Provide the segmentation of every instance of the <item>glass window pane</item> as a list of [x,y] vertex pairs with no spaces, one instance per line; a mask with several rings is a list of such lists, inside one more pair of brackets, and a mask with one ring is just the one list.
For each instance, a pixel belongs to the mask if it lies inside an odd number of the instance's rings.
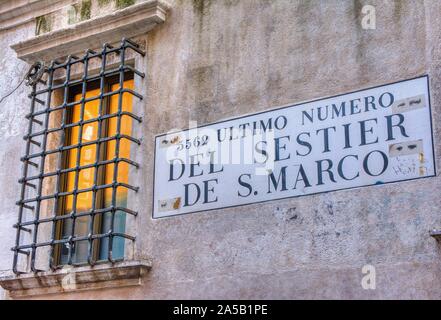
[[[120,237],[115,237],[113,241],[113,259],[122,259],[124,256],[124,251],[125,239]],[[117,211],[115,214],[114,228],[114,232],[121,233],[125,232],[126,218],[126,212]],[[117,182],[128,183],[128,175],[129,171],[128,164],[123,162],[119,162],[118,169]],[[127,188],[119,187],[116,191],[116,206],[123,207],[127,207]],[[119,158],[130,158],[130,141],[121,138],[119,148]],[[131,135],[132,125],[132,119],[127,116],[121,116],[121,134]],[[124,92],[122,102],[122,111],[132,112],[132,95]],[[104,238],[101,242],[100,255],[100,259],[108,259],[109,238]],[[114,164],[106,165],[105,172],[105,184],[109,184],[113,182],[114,174]],[[106,156],[106,160],[110,160],[115,157],[116,139],[107,144]],[[108,131],[108,136],[114,136],[117,132],[117,117],[109,118]],[[103,234],[111,229],[111,213],[107,213],[103,215],[102,230]],[[110,101],[109,114],[118,113],[118,95],[112,95]],[[107,207],[112,205],[112,188],[106,188],[104,194],[104,205]],[[124,88],[133,89],[134,84],[133,80],[128,80],[124,82]],[[119,89],[119,83],[111,86],[111,91],[115,91]]]
[[[84,166],[92,164],[96,162],[96,144],[86,146],[82,147],[78,163],[77,164],[78,150],[75,148],[68,151],[67,162],[67,168],[74,168],[78,166]],[[75,188],[75,182],[76,176],[78,173],[78,181],[77,190],[84,190],[92,187],[94,182],[95,168],[82,169],[84,170],[70,172],[67,174],[66,191],[71,193]],[[74,208],[74,195],[69,195],[66,200],[64,206],[64,214],[69,214],[75,209],[76,213],[88,211],[92,208],[93,195],[92,191],[78,193],[76,199],[76,208]],[[88,251],[88,241],[82,241],[76,243],[72,250],[72,258],[73,263],[81,263],[87,261]],[[83,125],[82,130],[81,143],[97,140],[98,136],[98,122],[96,121]],[[97,118],[99,114],[99,100],[93,100],[84,105],[83,121]],[[75,229],[74,236],[87,236],[89,227],[89,215],[75,219]],[[77,145],[79,142],[79,135],[80,125],[69,128],[67,133],[68,145]],[[72,107],[70,124],[81,122],[81,103]],[[68,219],[63,222],[62,238],[65,239],[72,235],[72,229],[73,219]],[[63,244],[61,251],[61,263],[64,264],[68,262],[68,244]],[[99,95],[99,89],[86,91],[86,98]],[[74,96],[74,101],[80,101],[82,97],[81,93]]]

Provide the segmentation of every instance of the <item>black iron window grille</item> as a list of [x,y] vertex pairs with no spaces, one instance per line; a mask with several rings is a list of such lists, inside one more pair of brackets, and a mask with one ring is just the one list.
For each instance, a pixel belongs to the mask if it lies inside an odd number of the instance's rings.
[[[127,241],[134,243],[135,236],[128,233],[125,227],[125,216],[136,217],[137,212],[118,200],[121,188],[126,192],[137,191],[138,187],[130,185],[126,178],[122,179],[120,174],[129,167],[139,168],[139,164],[131,160],[127,152],[120,152],[122,146],[127,149],[127,144],[139,145],[142,141],[132,136],[125,119],[130,119],[130,123],[139,123],[143,120],[127,106],[129,100],[144,98],[126,83],[137,76],[144,78],[144,74],[136,69],[126,61],[126,52],[130,50],[133,55],[146,55],[132,40],[123,39],[120,45],[114,47],[105,43],[101,51],[87,50],[83,57],[70,56],[63,62],[54,61],[42,71],[38,82],[31,82],[32,91],[30,95],[31,103],[27,133],[23,138],[26,142],[25,155],[20,159],[23,163],[23,174],[19,181],[21,187],[18,216],[18,221],[14,226],[16,230],[16,239],[14,248],[13,269],[14,274],[54,270],[65,265],[92,265],[103,262],[114,262],[124,259],[123,246]],[[72,69],[79,66],[84,69],[80,78],[71,79]],[[85,208],[78,206],[79,199],[86,194],[91,204]],[[92,61],[100,65],[99,72],[89,74],[89,65]],[[38,267],[39,253],[47,263],[47,269]],[[116,67],[111,67],[107,61],[110,55],[118,60]],[[80,181],[88,169],[88,183]],[[87,150],[89,160],[85,162],[81,159]],[[77,231],[79,221],[82,223],[82,234]],[[82,259],[76,259],[80,248],[82,252]],[[56,79],[61,72],[62,82]]]

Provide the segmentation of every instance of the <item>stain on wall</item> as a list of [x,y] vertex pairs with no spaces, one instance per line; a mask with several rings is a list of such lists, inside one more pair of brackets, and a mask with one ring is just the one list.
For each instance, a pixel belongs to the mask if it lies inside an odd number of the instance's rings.
[[68,24],[73,24],[77,23],[81,21],[87,20],[91,18],[91,4],[92,6],[91,0],[84,0],[80,2],[72,5],[68,10]]
[[43,16],[37,17],[35,21],[36,25],[36,30],[35,34],[38,35],[64,28],[71,25],[107,14],[114,11],[123,9],[135,4],[137,0],[81,0],[54,11]]
[[52,29],[53,21],[53,17],[50,15],[44,15],[36,18],[35,26],[36,24],[35,31],[35,35],[40,35],[44,33],[50,32]]
[[135,4],[136,0],[116,0],[116,8],[120,9],[125,8],[134,4]]

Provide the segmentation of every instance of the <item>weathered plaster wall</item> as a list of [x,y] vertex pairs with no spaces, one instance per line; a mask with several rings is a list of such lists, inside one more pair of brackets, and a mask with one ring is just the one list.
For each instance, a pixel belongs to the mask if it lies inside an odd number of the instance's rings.
[[[143,165],[136,178],[142,182],[140,191],[133,201],[142,209],[138,218],[138,248],[142,255],[153,258],[153,267],[140,287],[74,293],[44,297],[49,298],[271,298],[441,298],[441,247],[428,233],[430,229],[441,226],[441,198],[437,195],[441,185],[440,177],[343,191],[158,220],[151,220],[154,135],[176,128],[186,128],[189,120],[205,123],[289,103],[336,94],[426,74],[430,74],[434,127],[435,151],[439,163],[441,118],[439,109],[441,98],[440,2],[432,0],[407,1],[365,0],[326,1],[242,0],[174,0],[168,21],[147,36],[147,79],[142,82],[146,95],[142,133],[144,142],[138,153]],[[24,146],[21,140],[25,130],[23,116],[28,110],[24,89],[0,107],[1,162],[0,225],[0,269],[10,268],[14,235],[11,225],[15,222],[17,209],[14,205],[18,194],[19,156]],[[24,65],[15,59],[8,45],[34,32],[33,25],[0,35],[0,95],[11,88]],[[366,291],[361,288],[361,269],[367,263],[377,268],[377,290]],[[377,30],[361,29],[361,8],[365,3],[377,7]]]
[[[15,230],[11,226],[17,222],[17,216],[18,212],[15,203],[18,199],[20,188],[18,180],[22,172],[20,157],[24,150],[24,146],[22,137],[25,133],[27,122],[25,116],[29,111],[29,103],[26,96],[28,88],[21,86],[16,93],[0,104],[0,138],[1,142],[0,153],[0,230],[0,270],[7,270],[11,268],[12,264],[12,257],[10,248],[14,247],[15,239]],[[18,40],[33,36],[33,25],[30,24],[15,32],[5,33],[0,33],[0,96],[2,97],[16,87],[30,67],[25,63],[16,59],[15,54],[8,45]],[[0,299],[4,293],[0,288]]]

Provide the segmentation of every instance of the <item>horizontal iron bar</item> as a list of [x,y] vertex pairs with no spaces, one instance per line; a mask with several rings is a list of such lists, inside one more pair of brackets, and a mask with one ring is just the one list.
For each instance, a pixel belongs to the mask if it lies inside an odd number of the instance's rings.
[[53,216],[49,218],[42,218],[37,221],[33,220],[34,221],[29,221],[23,222],[18,225],[17,224],[12,227],[17,228],[21,226],[29,226],[37,224],[41,224],[45,223],[54,222],[76,218],[78,218],[103,214],[114,211],[116,212],[120,211],[124,212],[133,216],[137,216],[138,212],[132,210],[124,207],[118,207],[114,208],[110,207],[104,208],[79,212],[75,212],[74,214],[68,213],[70,214],[59,215]]
[[21,161],[27,161],[30,159],[38,158],[44,156],[45,156],[56,153],[60,153],[62,152],[80,148],[80,147],[84,147],[96,144],[99,144],[115,140],[122,139],[126,139],[135,143],[139,145],[142,144],[140,140],[127,135],[122,134],[120,135],[116,135],[99,139],[76,144],[63,147],[38,153],[29,155],[21,158]]
[[26,141],[29,137],[34,137],[43,135],[47,133],[52,133],[71,128],[81,126],[88,124],[113,118],[117,117],[128,116],[132,118],[140,123],[142,122],[142,118],[130,112],[126,111],[123,111],[119,113],[106,114],[102,116],[85,120],[72,123],[64,125],[63,127],[55,127],[50,129],[39,131],[23,137]]
[[86,169],[95,168],[106,165],[118,162],[124,162],[136,167],[137,168],[139,168],[139,164],[129,159],[124,158],[120,158],[118,159],[114,158],[114,159],[107,160],[81,166],[58,170],[53,172],[49,172],[41,174],[34,176],[27,177],[18,181],[20,183],[26,183],[24,182],[55,176],[65,174],[71,172],[80,171]]
[[62,192],[44,196],[40,196],[32,198],[22,200],[18,201],[17,205],[21,205],[34,202],[38,202],[46,200],[54,199],[73,195],[96,191],[97,190],[101,190],[111,188],[115,188],[122,187],[138,192],[139,188],[125,183],[119,182],[112,183],[101,185],[97,185],[92,187],[70,191]]
[[81,104],[103,99],[110,96],[119,95],[124,93],[128,93],[133,95],[142,100],[142,95],[139,94],[131,89],[123,88],[124,89],[120,89],[95,96],[78,101],[57,106],[53,107],[49,107],[43,110],[37,111],[30,114],[26,115],[27,118],[43,115],[47,114],[49,112],[53,112],[69,108]]
[[22,250],[42,247],[68,243],[74,243],[82,241],[101,239],[105,238],[118,237],[127,239],[132,241],[136,241],[136,237],[123,233],[111,232],[109,233],[96,234],[84,236],[75,236],[63,239],[49,241],[41,242],[33,244],[29,244],[21,245],[11,248],[12,251]]

